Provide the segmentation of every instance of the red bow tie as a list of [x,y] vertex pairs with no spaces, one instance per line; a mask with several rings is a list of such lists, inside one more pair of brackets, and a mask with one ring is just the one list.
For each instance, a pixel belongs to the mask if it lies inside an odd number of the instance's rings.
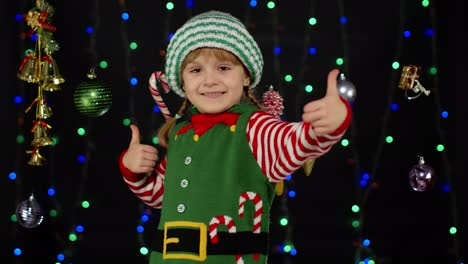
[[208,130],[217,124],[221,123],[230,126],[235,125],[240,114],[233,113],[227,112],[217,114],[195,114],[190,117],[191,123],[181,128],[177,133],[177,135],[184,133],[193,128],[195,135],[201,136]]

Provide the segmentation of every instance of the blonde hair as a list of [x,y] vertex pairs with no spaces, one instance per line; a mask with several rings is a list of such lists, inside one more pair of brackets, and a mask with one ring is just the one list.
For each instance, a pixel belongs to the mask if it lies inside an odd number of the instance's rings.
[[[198,56],[202,55],[206,55],[215,56],[217,59],[224,60],[234,63],[236,65],[242,65],[245,73],[250,77],[250,73],[247,69],[235,55],[227,51],[222,49],[212,48],[199,48],[189,53],[183,62],[180,69],[179,76],[183,76],[181,75],[187,64],[195,60]],[[167,144],[172,130],[176,123],[178,117],[173,117],[162,125],[158,132],[158,141],[160,146],[167,148]],[[255,97],[251,92],[248,86],[244,86],[243,90],[245,99],[250,103],[260,108],[260,106]],[[177,112],[176,116],[182,117],[193,104],[186,97],[181,106]],[[184,84],[183,78],[181,81],[182,85]]]

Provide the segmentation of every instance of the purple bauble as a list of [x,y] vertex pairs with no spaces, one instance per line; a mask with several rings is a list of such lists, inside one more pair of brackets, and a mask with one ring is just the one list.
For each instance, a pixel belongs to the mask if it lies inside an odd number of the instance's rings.
[[426,191],[430,189],[434,186],[435,178],[435,174],[433,169],[429,166],[425,164],[424,163],[424,159],[420,158],[419,164],[415,165],[411,168],[408,177],[409,175],[409,183],[413,190],[420,192]]

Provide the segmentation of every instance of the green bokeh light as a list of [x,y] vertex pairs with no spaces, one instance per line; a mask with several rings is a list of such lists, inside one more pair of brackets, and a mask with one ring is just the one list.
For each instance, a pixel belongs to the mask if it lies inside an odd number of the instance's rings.
[[78,237],[77,236],[75,233],[70,233],[68,239],[69,237],[69,240],[73,242],[77,240]]
[[83,201],[81,204],[83,208],[89,208],[90,207],[90,203],[87,201]]
[[136,50],[138,46],[139,45],[135,42],[131,42],[129,46],[131,50]]
[[360,209],[358,205],[353,205],[351,209],[353,211],[351,212],[357,213],[361,210]]
[[288,219],[283,217],[283,218],[280,219],[280,225],[284,226],[288,225]]
[[341,145],[345,147],[349,145],[349,140],[347,139],[342,139],[341,141]]
[[175,6],[173,2],[167,2],[166,5],[166,9],[169,10],[173,10]]
[[13,222],[17,222],[17,215],[16,214],[12,214],[10,217],[10,220]]
[[444,151],[445,148],[444,145],[440,144],[438,144],[436,148],[437,150],[437,151],[441,152]]
[[342,58],[337,58],[336,60],[336,64],[339,65],[343,65],[344,63],[344,59]]
[[144,247],[141,247],[140,249],[140,253],[143,255],[147,255],[149,252],[148,248]]
[[24,143],[25,139],[24,135],[21,134],[16,137],[16,141],[19,145],[20,144]]
[[122,120],[122,124],[125,126],[129,126],[131,123],[131,119],[129,118],[125,118]]
[[392,143],[393,141],[394,140],[392,136],[387,136],[385,140],[386,140],[387,143]]
[[77,134],[81,136],[84,136],[86,134],[86,130],[83,128],[78,128],[77,130]]
[[109,67],[107,66],[109,66],[107,61],[104,60],[99,63],[99,67],[102,69],[105,69]]
[[155,145],[157,145],[159,142],[157,135],[156,137],[155,135],[152,139],[152,143]]
[[453,235],[457,233],[457,228],[455,227],[451,227],[449,230],[450,234]]
[[354,220],[353,222],[352,220],[352,227],[354,228],[358,228],[360,226],[360,222],[358,220]]
[[317,19],[313,17],[310,17],[308,21],[309,25],[313,26],[317,24]]

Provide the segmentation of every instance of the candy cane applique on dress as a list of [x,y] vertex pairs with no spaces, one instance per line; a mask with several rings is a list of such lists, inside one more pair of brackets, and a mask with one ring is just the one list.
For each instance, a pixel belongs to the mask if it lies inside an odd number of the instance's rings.
[[[244,216],[244,205],[246,201],[253,201],[255,208],[253,223],[253,233],[255,233],[259,234],[261,231],[261,218],[263,211],[263,203],[261,197],[257,194],[253,192],[244,192],[240,195],[239,200],[239,216],[242,217]],[[254,260],[258,260],[260,254],[256,253],[252,255]]]
[[[230,233],[236,233],[236,227],[234,222],[232,218],[228,216],[224,215],[225,216],[221,216],[213,217],[211,221],[210,220],[209,229],[210,241],[212,244],[216,244],[220,241],[219,240],[217,232],[218,226],[221,224],[227,226],[229,234]],[[244,264],[244,262],[241,254],[235,256],[237,264]]]

